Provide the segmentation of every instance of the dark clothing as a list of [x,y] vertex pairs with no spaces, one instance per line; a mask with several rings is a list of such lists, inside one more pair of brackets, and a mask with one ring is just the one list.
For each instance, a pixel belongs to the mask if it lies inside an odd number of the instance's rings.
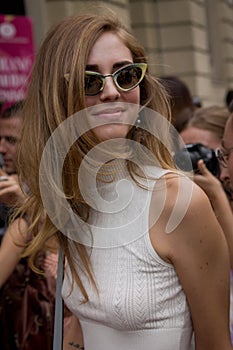
[[8,225],[8,221],[10,216],[11,211],[11,207],[8,207],[1,203],[0,204],[0,244]]
[[[11,276],[0,291],[0,339],[1,349],[8,350],[52,350],[53,330],[54,309],[55,297],[55,281],[51,276],[49,278],[34,272],[29,268],[27,259],[22,259]],[[42,253],[39,259],[43,262]]]

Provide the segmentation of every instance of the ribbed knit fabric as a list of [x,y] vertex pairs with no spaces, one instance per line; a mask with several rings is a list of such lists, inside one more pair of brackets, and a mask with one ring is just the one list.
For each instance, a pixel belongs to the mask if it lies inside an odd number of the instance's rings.
[[[76,284],[71,293],[70,276],[69,268],[67,268],[62,292],[66,305],[79,318],[83,330],[85,350],[187,350],[191,348],[192,325],[187,301],[175,270],[173,266],[162,260],[155,251],[150,241],[148,222],[151,192],[137,186],[133,180],[128,177],[126,181],[119,181],[127,177],[127,170],[121,166],[120,175],[111,183],[97,183],[98,193],[107,200],[109,213],[98,213],[98,204],[92,212],[90,219],[94,245],[91,255],[91,260],[98,289],[98,295],[86,277],[81,273],[82,279],[89,295],[89,302],[82,304],[82,296]],[[118,192],[128,203],[119,210],[112,211],[117,208],[116,182],[122,186]],[[148,170],[157,179],[168,171],[156,167]],[[149,188],[153,188],[156,179],[147,184]],[[109,234],[109,239],[102,238]]]

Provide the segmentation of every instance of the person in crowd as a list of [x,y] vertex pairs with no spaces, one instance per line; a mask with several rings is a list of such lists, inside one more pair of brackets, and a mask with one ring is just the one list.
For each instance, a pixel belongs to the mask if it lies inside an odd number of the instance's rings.
[[150,74],[145,51],[139,42],[119,21],[116,16],[107,14],[103,15],[87,14],[66,18],[50,30],[38,51],[24,108],[24,120],[19,157],[21,178],[28,186],[28,197],[20,211],[26,212],[32,238],[24,252],[24,257],[29,255],[32,263],[36,254],[49,238],[55,237],[66,258],[62,295],[67,306],[73,314],[69,332],[65,333],[64,349],[84,348],[88,350],[145,349],[188,350],[191,346],[191,340],[194,328],[196,350],[232,350],[229,328],[229,258],[226,240],[205,193],[175,166],[169,142],[170,112],[166,91],[160,82]]
[[11,209],[21,203],[24,199],[24,195],[19,185],[16,163],[22,125],[22,111],[23,101],[19,101],[5,109],[0,117],[0,151],[2,158],[2,167],[0,170],[0,233],[1,231],[0,241],[8,225],[8,221]]
[[223,182],[227,179],[229,179],[232,186],[233,188],[233,171],[232,152],[233,148],[232,141],[232,129],[233,109],[233,101],[232,101],[229,106],[230,115],[225,126],[224,132],[221,144],[219,156],[219,159],[222,165],[223,170],[221,173],[221,178]]
[[179,133],[183,130],[190,119],[192,118],[193,112],[196,108],[198,108],[194,102],[191,92],[187,84],[177,76],[164,76],[160,78],[160,81],[164,86],[169,96],[169,100],[170,104],[172,119],[172,123],[175,128],[173,132],[172,138],[173,150],[175,154],[179,149],[179,139],[177,136],[177,132]]
[[[225,172],[224,167],[220,159],[220,173],[218,176],[214,176],[207,168],[203,160],[199,160],[197,165],[199,174],[194,174],[194,181],[205,191],[209,198],[217,218],[223,230],[228,243],[231,265],[231,270],[233,267],[233,233],[232,229],[233,225],[233,217],[231,205],[232,203],[232,187],[229,178],[224,179],[220,183],[221,172]],[[201,108],[194,112],[193,118],[189,122],[185,128],[180,134],[185,144],[191,144],[200,143],[209,148],[217,151],[220,147],[222,142],[225,126],[229,116],[228,108],[220,106],[214,105],[209,107]],[[231,316],[230,330],[232,334],[233,326],[233,321]],[[230,310],[232,316],[232,300],[231,302]],[[231,295],[232,293],[232,286],[231,288]]]
[[53,326],[55,283],[55,279],[48,269],[52,265],[46,259],[47,252],[41,250],[37,255],[37,268],[46,271],[45,275],[39,275],[30,269],[27,258],[21,258],[24,247],[31,238],[28,234],[27,230],[28,224],[25,218],[16,218],[12,224],[10,224],[10,217],[13,209],[18,207],[25,200],[26,195],[19,185],[17,160],[22,124],[22,117],[23,101],[19,101],[5,109],[0,119],[0,149],[3,159],[3,168],[1,169],[0,184],[0,213],[2,221],[2,230],[3,236],[0,248],[0,341],[1,345],[4,350],[16,350],[39,349],[43,348],[49,350],[51,349],[53,337]]
[[[233,267],[233,234],[232,230],[233,224],[233,219],[232,210],[230,205],[232,202],[232,191],[229,179],[225,179],[225,181],[220,182],[220,177],[221,171],[218,176],[214,176],[207,168],[203,160],[201,160],[197,163],[199,172],[194,174],[194,181],[205,191],[209,198],[218,220],[224,232],[227,239],[230,252],[231,262],[231,267]],[[180,134],[184,144],[192,144],[199,143],[213,150],[217,150],[221,146],[225,125],[229,116],[229,112],[225,107],[214,105],[213,106],[205,107],[199,109],[195,111],[193,116],[185,128]]]
[[181,132],[192,116],[193,112],[197,107],[193,100],[192,95],[188,86],[185,82],[178,77],[174,76],[162,76],[160,80],[165,87],[170,97],[170,101],[172,114],[172,121],[174,126],[178,132]]
[[[229,105],[230,116],[229,117],[225,125],[224,132],[220,148],[218,154],[218,158],[220,162],[222,169],[220,177],[223,182],[225,181],[229,181],[231,186],[232,191],[233,189],[233,160],[232,156],[233,144],[232,142],[233,138],[233,122],[232,124],[233,116],[233,100]],[[231,314],[230,312],[231,320],[231,324],[230,322],[231,330],[231,335],[232,345],[233,343],[233,289],[233,275],[231,270]]]
[[226,122],[229,115],[229,111],[224,107],[216,105],[211,105],[213,106],[199,108],[194,112],[192,117],[186,126],[180,133],[181,138],[185,144],[192,143],[201,143],[210,148],[215,150],[220,147],[221,142],[223,135]]
[[[214,105],[213,106],[205,107],[199,109],[195,111],[193,117],[189,122],[184,129],[180,134],[181,138],[185,144],[189,144],[200,143],[210,148],[211,149],[216,150],[220,147],[222,138],[224,132],[225,124],[229,115],[228,109],[222,106]],[[233,200],[232,196],[232,192],[230,184],[229,179],[227,179],[221,183],[226,193],[231,205]]]

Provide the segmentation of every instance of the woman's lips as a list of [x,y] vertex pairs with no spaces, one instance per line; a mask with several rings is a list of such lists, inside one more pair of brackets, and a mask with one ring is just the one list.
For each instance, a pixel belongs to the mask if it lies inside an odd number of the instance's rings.
[[99,121],[108,123],[112,123],[121,122],[122,120],[125,116],[124,114],[125,110],[121,108],[116,108],[112,109],[103,109],[90,114],[96,119],[97,123]]

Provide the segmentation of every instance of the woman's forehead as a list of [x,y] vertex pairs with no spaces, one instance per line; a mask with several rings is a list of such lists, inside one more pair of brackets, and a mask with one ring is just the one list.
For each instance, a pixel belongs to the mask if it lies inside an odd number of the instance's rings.
[[110,60],[114,61],[123,60],[132,60],[132,54],[130,50],[129,49],[119,37],[115,34],[111,32],[107,32],[105,33],[104,33],[97,39],[92,48],[89,55],[87,64],[96,64],[98,60],[98,62],[102,62]]

